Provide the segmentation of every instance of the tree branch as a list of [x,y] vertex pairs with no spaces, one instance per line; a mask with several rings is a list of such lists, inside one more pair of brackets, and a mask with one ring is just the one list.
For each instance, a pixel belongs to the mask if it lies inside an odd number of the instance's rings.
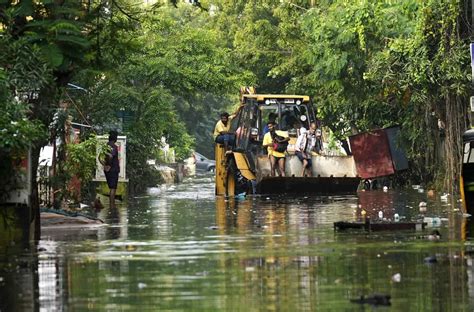
[[119,11],[130,19],[135,21],[140,22],[140,20],[136,18],[129,13],[128,13],[122,8],[121,7],[117,2],[116,0],[112,0],[112,2],[119,10]]

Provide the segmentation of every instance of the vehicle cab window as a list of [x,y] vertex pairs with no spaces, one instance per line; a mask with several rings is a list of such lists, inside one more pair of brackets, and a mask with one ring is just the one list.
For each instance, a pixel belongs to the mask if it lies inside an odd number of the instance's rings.
[[470,141],[472,142],[467,142],[464,144],[463,163],[467,164],[468,163],[474,163],[474,141]]

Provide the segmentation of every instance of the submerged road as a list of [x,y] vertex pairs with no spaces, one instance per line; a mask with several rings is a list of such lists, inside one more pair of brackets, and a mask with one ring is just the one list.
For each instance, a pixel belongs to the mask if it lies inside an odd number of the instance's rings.
[[[25,250],[13,246],[0,256],[0,311],[113,311],[117,310],[184,311],[337,311],[372,310],[374,305],[397,311],[474,311],[474,291],[473,244],[467,231],[471,226],[462,215],[455,199],[446,200],[437,194],[432,197],[416,189],[361,192],[350,196],[258,196],[226,200],[214,196],[213,176],[201,175],[177,185],[150,189],[146,194],[119,204],[114,211],[107,207],[97,215],[106,222],[105,226],[82,228],[46,228],[36,250]],[[424,217],[439,217],[436,229],[442,234],[439,240],[428,239],[433,230],[369,233],[361,231],[334,232],[333,223],[339,221],[356,221],[366,214],[376,219],[380,214],[389,221],[397,215],[402,220],[418,220]],[[422,201],[427,203],[425,212],[420,212],[419,205]]]

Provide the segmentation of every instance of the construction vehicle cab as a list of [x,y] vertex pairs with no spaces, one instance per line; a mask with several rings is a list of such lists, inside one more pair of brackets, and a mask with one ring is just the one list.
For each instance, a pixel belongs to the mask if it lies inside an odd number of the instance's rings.
[[472,214],[474,210],[474,129],[470,129],[463,133],[463,150],[462,165],[460,181],[460,191],[463,204],[464,212]]
[[[356,191],[359,183],[352,157],[346,156],[313,155],[312,177],[301,177],[302,164],[295,154],[295,145],[301,126],[308,130],[311,122],[317,122],[314,109],[308,96],[303,95],[241,94],[241,108],[238,115],[233,119],[231,129],[235,134],[236,139],[232,154],[225,154],[224,147],[216,143],[216,194],[231,196],[242,193],[286,193],[291,192],[326,193],[343,192],[348,193]],[[272,177],[270,161],[266,149],[261,147],[268,120],[274,120],[277,124],[278,129],[285,132],[290,139],[286,152],[285,177]]]

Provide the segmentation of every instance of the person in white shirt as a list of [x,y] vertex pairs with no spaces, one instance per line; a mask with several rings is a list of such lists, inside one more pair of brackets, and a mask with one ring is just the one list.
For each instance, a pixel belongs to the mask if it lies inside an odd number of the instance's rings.
[[307,119],[306,115],[301,115],[300,118],[300,128],[298,130],[298,136],[299,136],[307,131],[307,130],[304,126],[303,124],[305,124]]
[[307,176],[312,177],[312,152],[316,144],[316,123],[311,123],[309,130],[300,134],[297,140],[295,147],[295,153],[300,160],[302,161],[303,165],[301,176],[305,177],[305,171],[307,172]]

